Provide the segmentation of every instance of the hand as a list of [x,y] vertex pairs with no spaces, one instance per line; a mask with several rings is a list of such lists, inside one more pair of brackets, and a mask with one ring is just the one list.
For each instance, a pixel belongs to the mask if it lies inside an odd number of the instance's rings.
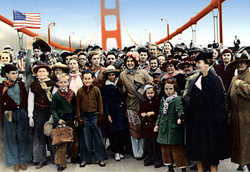
[[108,120],[111,124],[112,123],[112,119],[110,115],[108,115]]
[[65,124],[65,121],[61,119],[58,121],[58,124]]
[[154,132],[158,132],[159,127],[157,126],[154,127]]
[[29,125],[30,127],[34,127],[34,121],[32,117],[29,117]]
[[145,113],[141,113],[142,118],[143,117],[147,116],[147,114]]
[[152,112],[148,112],[147,115],[150,116],[155,114],[153,111]]
[[235,82],[235,86],[238,87],[241,81],[242,80],[237,79]]
[[177,120],[177,124],[180,125],[182,122],[180,118]]

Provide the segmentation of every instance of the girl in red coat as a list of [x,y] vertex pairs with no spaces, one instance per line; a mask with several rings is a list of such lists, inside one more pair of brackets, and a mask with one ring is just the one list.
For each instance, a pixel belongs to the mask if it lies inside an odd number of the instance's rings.
[[144,101],[141,103],[140,108],[140,113],[142,120],[142,131],[144,139],[144,154],[145,158],[144,161],[144,166],[155,165],[155,168],[158,168],[162,166],[162,162],[161,155],[160,146],[156,141],[157,133],[154,132],[154,127],[157,119],[159,107],[160,107],[160,99],[156,96],[156,92],[153,87],[152,85],[146,85],[144,88]]

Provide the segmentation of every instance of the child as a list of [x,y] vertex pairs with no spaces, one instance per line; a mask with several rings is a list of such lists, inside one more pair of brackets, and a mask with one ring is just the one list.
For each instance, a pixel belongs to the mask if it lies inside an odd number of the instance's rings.
[[37,79],[34,80],[31,84],[31,86],[29,90],[28,99],[28,111],[29,123],[30,127],[34,127],[33,144],[33,160],[34,164],[37,164],[36,168],[39,169],[46,165],[47,163],[47,153],[46,146],[50,149],[51,147],[51,153],[53,157],[53,155],[52,148],[50,144],[49,139],[48,137],[44,135],[43,130],[44,125],[49,119],[51,114],[50,113],[50,108],[52,97],[53,92],[55,84],[49,77],[51,70],[50,68],[47,64],[41,63],[36,65],[32,68],[33,73],[36,75]]
[[[52,100],[51,107],[51,111],[54,121],[55,125],[61,124],[65,124],[68,126],[73,127],[74,120],[74,116],[75,112],[74,111],[76,104],[76,98],[74,93],[71,89],[67,88],[69,87],[69,75],[65,74],[58,75],[58,79],[57,83],[58,87],[58,91],[53,95]],[[67,142],[56,146],[55,162],[58,166],[57,170],[60,171],[64,170],[66,167],[66,158]]]
[[144,155],[145,157],[144,162],[144,166],[155,165],[155,168],[158,168],[162,166],[162,162],[161,155],[160,146],[156,141],[157,134],[154,131],[155,122],[156,122],[159,110],[160,105],[160,101],[156,95],[156,91],[154,89],[152,85],[146,85],[144,88],[144,101],[141,103],[140,108],[140,114],[142,118],[142,132],[144,140]]
[[103,99],[103,103],[105,116],[107,119],[106,129],[108,134],[107,134],[110,140],[111,147],[111,151],[115,154],[115,159],[116,161],[120,161],[120,159],[124,158],[124,149],[126,145],[127,141],[128,131],[128,122],[126,116],[125,117],[126,111],[125,104],[123,103],[121,94],[117,83],[118,83],[119,70],[115,69],[115,67],[111,65],[110,65],[104,70],[103,75],[104,73],[105,84],[102,86],[101,91]]
[[[101,167],[105,167],[105,162],[103,161],[107,159],[107,153],[106,155],[105,147],[102,141],[101,133],[99,128],[103,120],[103,110],[102,97],[99,88],[93,85],[93,81],[94,75],[89,69],[83,72],[82,78],[83,80],[83,85],[77,92],[77,112],[79,120],[82,125],[82,133],[85,135],[81,139],[81,145],[86,145],[85,150],[81,150],[80,156],[81,160],[80,167],[84,167],[87,163],[91,163],[92,160],[96,160]],[[93,152],[95,156],[93,158]],[[93,150],[94,147],[94,152]]]
[[3,70],[4,77],[8,78],[0,85],[0,115],[4,114],[3,115],[4,129],[4,146],[6,162],[7,166],[12,166],[14,171],[17,172],[20,170],[27,170],[27,164],[31,159],[31,152],[29,148],[30,143],[28,131],[29,127],[27,111],[27,99],[28,95],[25,87],[23,82],[18,80],[17,79],[18,74],[16,66],[12,64],[6,64]]
[[161,144],[161,147],[163,163],[169,167],[168,170],[170,172],[174,172],[173,165],[175,162],[176,167],[181,168],[182,172],[186,172],[187,159],[184,153],[183,142],[183,131],[181,125],[181,116],[183,112],[183,109],[181,97],[177,96],[177,82],[172,78],[170,78],[165,81],[164,88],[164,92],[165,94],[162,99],[160,105],[160,112],[156,124],[155,129],[154,127],[155,132],[159,131],[158,133],[157,142]]

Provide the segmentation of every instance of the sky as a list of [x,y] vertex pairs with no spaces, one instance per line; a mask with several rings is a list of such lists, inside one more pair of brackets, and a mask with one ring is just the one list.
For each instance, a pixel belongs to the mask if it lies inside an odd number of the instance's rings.
[[[21,12],[37,12],[41,13],[41,20],[42,28],[39,30],[32,30],[35,32],[47,34],[47,27],[50,22],[56,22],[56,26],[51,29],[51,37],[67,40],[70,34],[73,42],[80,42],[81,39],[84,44],[96,44],[101,45],[101,31],[100,0],[55,0],[51,1],[45,0],[10,0],[1,2],[0,14],[12,20],[13,19],[12,10],[17,10]],[[210,0],[124,0],[120,0],[120,10],[121,26],[122,42],[123,46],[132,45],[133,41],[139,44],[145,44],[149,38],[148,34],[151,32],[152,42],[157,41],[166,36],[166,23],[168,22],[170,26],[170,34],[185,23],[210,3]],[[250,0],[226,0],[223,4],[223,34],[225,46],[232,46],[235,34],[241,41],[242,45],[250,45]],[[211,12],[197,23],[196,28],[196,44],[205,46],[214,41],[213,13]],[[181,42],[189,44],[192,39],[192,29],[190,28],[171,40],[174,44]],[[115,16],[107,17],[107,28],[111,29],[115,27]],[[113,8],[115,0],[106,0],[106,8]],[[116,45],[112,39],[108,44],[110,48]],[[168,21],[161,22],[160,18],[164,18]]]

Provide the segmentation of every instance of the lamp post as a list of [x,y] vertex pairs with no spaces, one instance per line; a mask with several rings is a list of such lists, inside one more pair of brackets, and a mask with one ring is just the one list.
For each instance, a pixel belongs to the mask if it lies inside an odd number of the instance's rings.
[[51,26],[55,26],[57,24],[55,22],[51,22],[48,26],[48,43],[51,44],[51,39],[50,32],[50,28]]
[[168,20],[165,18],[161,18],[161,20],[160,18],[161,22],[166,22],[167,26],[166,24],[167,30],[167,37],[169,41],[169,27]]

